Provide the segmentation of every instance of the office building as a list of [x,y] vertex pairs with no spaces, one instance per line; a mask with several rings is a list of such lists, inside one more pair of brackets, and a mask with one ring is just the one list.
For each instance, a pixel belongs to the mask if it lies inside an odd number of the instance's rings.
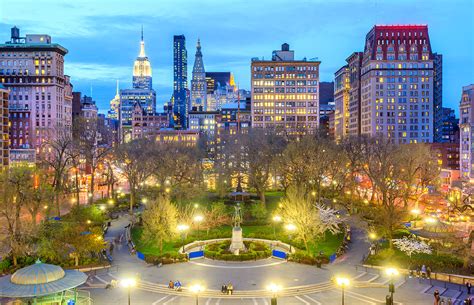
[[288,44],[284,43],[281,49],[273,52],[271,60],[253,58],[251,64],[251,97],[252,103],[251,108],[252,128],[274,128],[283,133],[292,134],[312,133],[319,127],[319,61],[303,59],[299,60],[294,60],[294,51],[290,50]]
[[9,165],[9,109],[8,105],[9,99],[9,91],[0,83],[0,170],[1,170]]
[[462,93],[460,105],[460,176],[465,181],[474,182],[474,152],[472,148],[474,145],[473,139],[474,133],[474,84],[462,88]]
[[188,92],[187,69],[187,55],[185,35],[175,35],[173,43],[173,64],[174,78],[173,87],[172,106],[173,118],[172,125],[177,129],[186,129],[188,124],[187,119],[189,108]]
[[441,54],[433,53],[433,66],[434,64],[433,73],[433,99],[434,103],[433,110],[434,122],[434,142],[443,142],[443,129],[442,125],[444,124],[444,113],[442,99],[442,92],[443,94],[442,85],[442,76],[443,78],[442,68],[443,58]]
[[202,56],[200,40],[198,39],[196,50],[194,66],[193,67],[191,85],[191,103],[190,108],[200,109],[198,108],[202,106],[202,109],[207,110],[206,107],[207,87],[205,71],[203,61],[203,56]]
[[334,138],[338,142],[349,134],[349,91],[350,87],[349,74],[349,67],[345,65],[335,73],[334,92],[334,101],[335,105],[334,116]]
[[456,118],[454,109],[442,107],[441,116],[441,124],[438,131],[439,137],[437,143],[454,143],[459,144],[460,137],[459,130],[459,120],[460,119]]
[[237,86],[236,86],[233,74],[230,72],[206,72],[206,82],[207,90],[206,107],[207,111],[218,111],[221,109],[222,105],[234,102],[238,99],[245,99],[248,94],[246,94],[245,90],[238,90]]
[[220,111],[206,111],[197,110],[189,112],[189,130],[198,131],[207,135],[211,140],[215,137],[217,122],[220,115]]
[[52,139],[59,133],[70,134],[72,121],[71,113],[71,106],[72,98],[70,94],[72,90],[68,77],[64,74],[64,56],[69,52],[64,47],[52,42],[50,35],[40,34],[28,34],[24,37],[20,37],[20,30],[14,26],[11,30],[11,39],[0,46],[0,81],[9,92],[9,99],[10,115],[14,122],[11,129],[12,141],[12,147],[20,149],[36,149],[41,152],[45,142]]
[[375,25],[366,37],[361,74],[361,134],[370,136],[381,135],[396,143],[426,143],[433,142],[434,136],[433,122],[434,118],[434,63],[428,31],[428,25]]
[[159,130],[164,128],[168,128],[169,122],[168,115],[165,113],[158,113],[150,114],[143,109],[141,105],[137,103],[135,106],[134,111],[132,115],[132,140],[140,138],[151,138],[157,135]]

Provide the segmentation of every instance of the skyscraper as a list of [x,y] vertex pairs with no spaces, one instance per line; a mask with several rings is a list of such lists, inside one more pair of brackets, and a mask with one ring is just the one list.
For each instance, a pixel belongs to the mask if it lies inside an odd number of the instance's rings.
[[27,34],[25,38],[20,36],[20,30],[14,26],[11,30],[11,39],[0,46],[0,82],[10,91],[9,98],[9,106],[10,118],[19,120],[12,122],[11,129],[12,141],[11,146],[18,149],[30,149],[35,148],[39,152],[46,142],[60,133],[71,134],[71,87],[68,77],[64,73],[64,57],[69,51],[62,46],[53,42],[49,35],[41,34]]
[[146,90],[152,89],[152,70],[150,62],[148,58],[145,53],[145,45],[143,35],[143,29],[142,27],[140,46],[140,50],[139,55],[136,59],[134,63],[133,74],[133,88],[136,89],[148,89]]
[[173,90],[173,95],[172,99],[173,103],[173,124],[176,129],[186,129],[187,125],[187,121],[189,102],[187,98],[187,91],[188,87],[187,78],[187,52],[185,42],[185,35],[175,35],[173,42],[173,55],[174,59],[173,64],[174,75]]
[[254,58],[251,63],[251,100],[252,128],[275,128],[282,132],[293,134],[312,133],[319,127],[319,61],[294,59],[294,51],[289,50],[289,45],[284,43],[281,49],[273,52],[272,60],[261,60]]
[[156,93],[152,88],[152,71],[150,62],[148,58],[145,54],[145,45],[143,37],[143,28],[142,30],[139,55],[134,63],[133,72],[133,89],[128,89],[120,90],[120,109],[119,113],[120,129],[120,140],[123,142],[129,142],[132,138],[132,115],[136,104],[139,103],[143,110],[150,115],[154,115],[156,111]]
[[460,103],[460,172],[461,178],[466,181],[470,182],[474,182],[474,153],[472,148],[474,143],[473,139],[474,127],[474,84],[462,88],[462,95]]
[[207,88],[206,78],[201,49],[200,41],[198,38],[196,50],[195,60],[192,73],[191,90],[191,109],[194,107],[198,108],[201,107],[204,111],[206,106]]

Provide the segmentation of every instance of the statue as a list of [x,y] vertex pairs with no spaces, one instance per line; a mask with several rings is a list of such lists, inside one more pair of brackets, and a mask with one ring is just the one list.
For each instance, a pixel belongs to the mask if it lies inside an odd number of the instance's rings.
[[238,203],[234,206],[235,210],[233,220],[232,236],[230,248],[229,250],[235,255],[239,255],[240,251],[245,250],[245,247],[243,241],[241,224],[242,222],[242,215],[241,208],[239,203]]
[[234,207],[235,210],[233,218],[233,227],[236,228],[240,228],[240,226],[242,222],[242,215],[241,208],[239,203],[237,203]]

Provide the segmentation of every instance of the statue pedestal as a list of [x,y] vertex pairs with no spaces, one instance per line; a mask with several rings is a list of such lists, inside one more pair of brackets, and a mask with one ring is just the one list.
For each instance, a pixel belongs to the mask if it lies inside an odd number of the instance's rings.
[[239,255],[239,253],[240,251],[245,249],[244,242],[243,244],[242,229],[239,227],[233,227],[232,234],[232,236],[230,248],[229,250],[235,255]]

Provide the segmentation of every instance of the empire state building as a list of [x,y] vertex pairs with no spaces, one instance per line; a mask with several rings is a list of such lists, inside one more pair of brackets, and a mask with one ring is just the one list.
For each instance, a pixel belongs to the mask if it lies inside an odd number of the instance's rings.
[[140,50],[139,54],[134,63],[133,72],[133,88],[138,89],[152,89],[152,71],[151,64],[148,58],[145,53],[145,45],[143,37],[143,29],[142,32],[140,46]]

